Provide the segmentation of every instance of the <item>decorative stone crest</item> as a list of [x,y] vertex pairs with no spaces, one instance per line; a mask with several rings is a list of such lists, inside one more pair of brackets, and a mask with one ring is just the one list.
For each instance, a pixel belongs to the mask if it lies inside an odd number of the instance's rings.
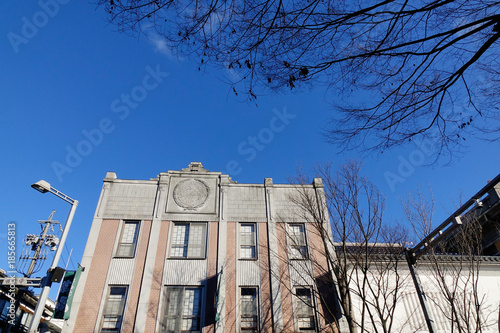
[[209,195],[209,189],[208,185],[204,182],[200,180],[196,179],[185,179],[187,180],[180,181],[175,187],[173,191],[173,196],[174,200],[178,206],[185,208],[187,210],[195,210],[203,205],[206,201]]

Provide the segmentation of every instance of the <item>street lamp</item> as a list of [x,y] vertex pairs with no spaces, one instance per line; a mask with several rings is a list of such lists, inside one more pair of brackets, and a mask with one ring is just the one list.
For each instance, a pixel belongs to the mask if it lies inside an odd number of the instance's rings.
[[78,201],[71,198],[52,187],[50,185],[47,181],[41,180],[36,183],[31,185],[31,187],[42,193],[50,192],[58,197],[71,204],[71,209],[70,211],[63,229],[62,235],[51,265],[45,277],[42,281],[42,290],[36,307],[33,316],[29,329],[29,333],[34,333],[38,332],[38,328],[50,290],[52,282],[52,273],[56,268],[62,252],[78,203]]

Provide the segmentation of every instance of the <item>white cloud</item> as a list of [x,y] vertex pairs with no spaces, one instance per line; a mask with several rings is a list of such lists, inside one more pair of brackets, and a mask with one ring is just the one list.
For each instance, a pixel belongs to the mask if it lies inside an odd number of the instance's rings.
[[164,38],[154,30],[151,26],[147,26],[141,30],[144,31],[147,38],[150,43],[154,46],[154,50],[166,56],[169,60],[173,60],[183,62],[184,58],[178,55],[174,48],[168,46]]

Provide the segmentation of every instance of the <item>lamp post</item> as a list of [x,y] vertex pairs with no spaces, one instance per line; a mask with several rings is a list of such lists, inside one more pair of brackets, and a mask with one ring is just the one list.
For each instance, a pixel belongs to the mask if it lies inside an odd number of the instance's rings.
[[64,246],[78,203],[78,201],[71,198],[61,192],[50,186],[50,184],[42,179],[40,181],[30,186],[43,194],[49,192],[72,205],[63,230],[60,242],[54,255],[52,263],[46,275],[42,281],[42,290],[36,307],[33,316],[29,329],[29,333],[34,333],[38,332],[38,328],[50,290],[52,282],[51,279],[53,270],[57,267]]

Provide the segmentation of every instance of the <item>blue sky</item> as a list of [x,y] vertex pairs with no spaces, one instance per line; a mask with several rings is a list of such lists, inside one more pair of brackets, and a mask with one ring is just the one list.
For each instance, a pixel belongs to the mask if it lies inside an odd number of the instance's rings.
[[[227,172],[238,182],[261,183],[265,177],[272,177],[275,183],[285,183],[299,166],[310,171],[314,164],[328,162],[338,165],[349,159],[364,159],[364,172],[387,196],[387,220],[393,221],[401,217],[399,198],[420,185],[433,187],[439,218],[456,209],[460,192],[468,199],[500,172],[498,142],[488,143],[471,140],[469,149],[450,165],[422,166],[431,161],[425,146],[409,145],[380,154],[342,153],[334,146],[327,144],[321,136],[321,127],[328,119],[332,111],[325,99],[325,90],[321,88],[294,93],[260,96],[257,101],[258,107],[233,94],[230,87],[224,83],[231,72],[210,68],[199,72],[196,62],[175,57],[152,35],[140,38],[118,33],[106,22],[103,10],[83,1],[56,0],[44,2],[3,2],[0,6],[0,63],[1,151],[4,157],[1,163],[2,191],[0,198],[2,221],[0,228],[0,268],[7,267],[7,224],[15,220],[17,227],[18,254],[21,250],[24,234],[40,232],[36,220],[46,220],[53,208],[57,211],[54,218],[64,222],[70,206],[53,195],[39,193],[30,188],[31,184],[41,179],[47,180],[55,188],[80,201],[67,243],[68,250],[74,248],[70,268],[80,261],[106,171],[115,171],[120,179],[150,179],[164,171],[184,169],[191,161],[201,161],[208,170]],[[44,3],[58,4],[44,8]]]

